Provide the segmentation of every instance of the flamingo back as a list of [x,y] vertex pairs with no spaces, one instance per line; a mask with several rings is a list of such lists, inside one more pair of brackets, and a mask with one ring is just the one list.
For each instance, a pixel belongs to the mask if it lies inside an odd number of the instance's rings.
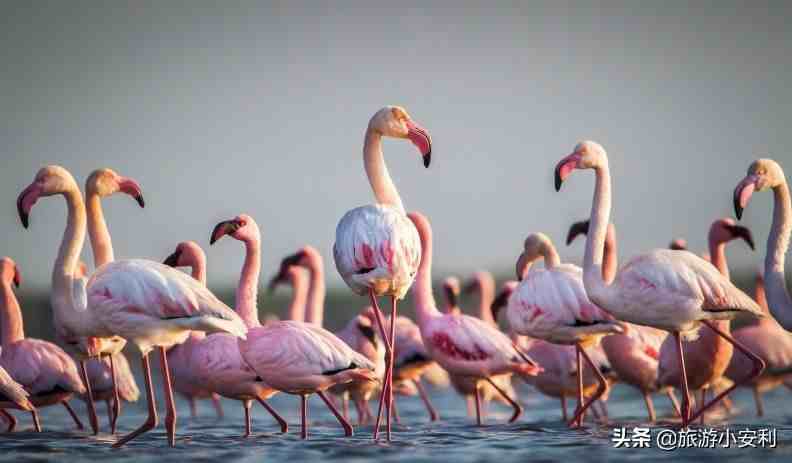
[[14,379],[19,383],[32,395],[45,394],[58,391],[71,392],[82,394],[85,390],[74,362],[61,348],[51,342],[35,339],[27,338],[4,348],[0,357],[0,366],[5,368],[14,375]]

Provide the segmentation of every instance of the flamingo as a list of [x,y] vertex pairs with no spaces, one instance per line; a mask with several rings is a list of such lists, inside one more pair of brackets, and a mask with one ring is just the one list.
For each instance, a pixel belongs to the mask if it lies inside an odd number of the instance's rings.
[[[0,408],[17,408],[31,412],[36,432],[42,432],[37,408],[58,404],[62,404],[73,418],[78,429],[83,429],[83,425],[77,417],[68,402],[74,394],[81,394],[85,392],[74,362],[60,347],[47,341],[25,337],[23,319],[19,304],[11,285],[18,287],[21,283],[20,272],[15,262],[6,256],[0,259],[0,333],[2,344],[0,355],[0,365],[29,395],[29,402],[18,403],[19,394],[14,395],[18,400],[4,398],[0,403]],[[16,421],[11,416],[9,429],[13,429]]]
[[754,192],[759,192],[771,189],[774,195],[774,206],[773,219],[767,243],[767,249],[764,267],[764,274],[767,302],[771,314],[785,330],[792,331],[792,300],[786,287],[785,272],[785,255],[789,247],[790,237],[792,230],[792,202],[789,189],[784,172],[780,164],[771,159],[759,159],[752,163],[748,170],[746,177],[736,186],[734,194],[734,203],[735,213],[738,220],[742,218],[743,210],[748,204]]
[[[4,409],[7,408],[17,408],[24,411],[33,412],[35,409],[34,405],[30,402],[28,393],[23,386],[16,382],[4,368],[0,365],[0,395],[6,403],[2,404],[3,408],[0,408],[0,414],[8,424],[6,432],[11,432],[15,429],[17,422],[13,416]],[[0,347],[0,358],[2,355],[2,350]]]
[[[762,316],[761,310],[754,301],[735,286],[709,263],[687,251],[656,250],[635,257],[622,266],[610,285],[602,279],[603,248],[610,216],[611,202],[611,183],[607,154],[600,144],[585,140],[577,145],[572,153],[562,159],[555,167],[555,187],[558,192],[566,178],[576,169],[593,169],[597,177],[590,220],[591,229],[586,242],[583,278],[586,292],[590,300],[619,320],[663,329],[673,334],[676,340],[684,393],[682,426],[686,427],[697,415],[691,417],[690,397],[683,357],[682,339],[694,337],[702,324],[708,326],[749,356],[753,355],[727,334],[719,331],[712,321],[732,319],[738,316]],[[754,368],[745,379],[749,380],[759,375],[764,368],[763,361],[754,355]],[[722,399],[722,394],[698,410],[698,416]]]
[[[621,381],[640,390],[643,396],[650,423],[657,420],[651,393],[656,392],[665,392],[676,412],[680,414],[678,402],[671,387],[659,388],[657,383],[660,349],[669,333],[655,328],[627,323],[621,323],[625,333],[611,335],[603,338],[601,344],[614,370]],[[605,240],[602,273],[605,282],[612,282],[618,269],[615,227],[611,222],[608,227]],[[575,223],[571,226],[567,238],[567,245],[571,244],[579,234],[588,234],[589,220]],[[671,246],[686,246],[685,240],[675,240]]]
[[[542,233],[533,233],[526,238],[523,252],[517,260],[517,274],[520,284],[509,300],[506,313],[511,329],[518,334],[540,339],[557,344],[575,345],[577,357],[576,366],[578,378],[577,396],[578,400],[576,411],[570,423],[570,427],[581,427],[584,412],[608,391],[609,384],[585,349],[597,346],[603,336],[622,332],[621,327],[612,321],[609,316],[589,300],[583,286],[581,269],[574,265],[562,263],[550,239]],[[583,370],[583,359],[597,376],[599,386],[588,402],[584,401]],[[545,261],[545,269],[529,271],[535,261],[541,258]]]
[[397,320],[397,301],[404,297],[412,284],[420,258],[420,247],[417,231],[408,219],[399,194],[389,174],[383,158],[382,147],[382,137],[407,138],[419,149],[427,169],[431,161],[431,139],[427,131],[414,122],[403,108],[396,106],[386,106],[375,113],[370,120],[366,131],[363,151],[364,166],[377,203],[349,210],[341,219],[336,230],[336,238],[333,250],[336,267],[342,278],[352,291],[362,296],[368,296],[374,309],[378,326],[386,347],[386,369],[373,437],[377,441],[384,405],[386,418],[387,440],[391,441],[391,412],[395,340],[397,323],[392,324],[390,335],[386,334],[383,318],[377,302],[377,296],[391,296],[391,318]]
[[[762,394],[782,384],[790,378],[789,372],[792,368],[792,334],[783,329],[774,318],[770,315],[765,294],[763,273],[759,271],[756,276],[754,298],[767,316],[757,323],[734,330],[733,336],[765,361],[767,367],[763,374],[754,380],[751,385],[753,392],[757,413],[760,417],[764,415],[764,408],[762,400]],[[750,362],[747,357],[734,354],[724,376],[736,382],[750,366]]]
[[292,298],[288,307],[286,319],[294,321],[305,321],[305,315],[307,298],[309,283],[308,272],[304,268],[296,266],[289,266],[286,268],[281,267],[281,271],[272,278],[268,285],[268,291],[273,292],[279,284],[286,284],[292,287]]
[[[373,380],[374,364],[353,350],[330,332],[313,324],[296,321],[275,321],[263,328],[259,323],[255,306],[260,265],[260,231],[252,217],[242,214],[231,220],[220,222],[213,230],[210,243],[214,244],[220,238],[227,235],[244,242],[246,247],[245,263],[237,294],[237,306],[249,329],[246,341],[238,341],[238,351],[242,358],[242,368],[249,367],[256,383],[275,391],[280,391],[301,396],[302,425],[301,434],[303,439],[307,439],[307,395],[316,392],[325,402],[344,428],[346,436],[352,436],[352,428],[329,400],[324,391],[337,384],[366,379]],[[219,349],[209,349],[209,353],[226,356],[231,355],[219,353]]]
[[[714,387],[724,375],[733,354],[733,345],[713,330],[703,330],[698,338],[683,345],[683,350],[687,375],[688,388],[693,391],[700,391],[701,403],[705,404],[707,390]],[[729,271],[725,254],[725,248],[727,243],[738,238],[744,240],[753,250],[754,244],[750,230],[735,224],[734,219],[722,218],[713,222],[708,234],[709,251],[713,264],[725,278],[729,279]],[[679,388],[681,371],[675,357],[675,346],[670,337],[663,342],[660,351],[658,382],[659,387],[671,386]],[[711,322],[719,331],[730,336],[730,320],[716,320]],[[702,422],[705,415],[701,414]]]
[[[432,260],[432,232],[429,220],[422,214],[413,211],[408,216],[418,231],[421,243],[421,261],[413,290],[414,304],[416,309],[421,336],[429,354],[433,359],[452,375],[470,376],[476,379],[476,383],[487,382],[507,400],[514,410],[509,422],[517,421],[522,412],[522,407],[492,380],[493,376],[515,373],[526,375],[535,375],[541,371],[534,361],[518,349],[506,335],[492,325],[478,318],[467,315],[450,313],[442,314],[438,309],[432,293],[431,268]],[[481,425],[480,400],[479,387],[476,387],[477,420]]]
[[181,272],[156,262],[139,259],[122,260],[105,264],[94,272],[87,281],[74,279],[74,272],[84,243],[86,224],[85,207],[78,185],[68,171],[58,166],[47,166],[40,170],[33,181],[20,195],[17,202],[18,210],[23,226],[28,227],[30,211],[40,197],[63,195],[68,205],[67,225],[53,273],[53,289],[52,298],[56,327],[62,338],[78,346],[87,357],[96,357],[101,353],[114,354],[121,350],[117,347],[127,338],[140,349],[149,408],[147,421],[139,428],[116,442],[113,447],[121,447],[136,437],[156,427],[157,415],[148,354],[155,348],[159,348],[167,410],[165,422],[170,446],[175,446],[176,413],[167,362],[166,349],[187,339],[191,330],[212,332],[225,331],[244,338],[246,329],[240,318],[201,284]]
[[[92,172],[86,181],[85,190],[88,233],[93,254],[95,269],[114,260],[113,246],[101,205],[101,199],[119,192],[130,195],[142,209],[145,205],[140,186],[131,178],[121,176],[111,169],[101,168]],[[127,402],[137,402],[140,393],[127,360],[122,351],[105,357],[87,359],[86,372],[94,401],[103,401],[107,404],[111,433],[115,434],[121,407],[120,399]],[[84,263],[80,262],[74,277],[77,281],[83,279],[87,273]],[[89,416],[96,416],[95,407],[91,402]],[[86,401],[89,397],[83,396]]]
[[[171,371],[173,389],[188,401],[191,413],[191,417],[195,418],[197,414],[196,401],[202,399],[211,399],[219,419],[224,415],[219,395],[201,383],[196,374],[196,370],[191,363],[192,355],[206,336],[205,332],[193,331],[184,343],[172,347],[166,354]],[[191,276],[206,287],[206,257],[202,248],[195,241],[186,241],[178,244],[174,252],[165,259],[164,264],[173,267],[189,267],[191,271]]]

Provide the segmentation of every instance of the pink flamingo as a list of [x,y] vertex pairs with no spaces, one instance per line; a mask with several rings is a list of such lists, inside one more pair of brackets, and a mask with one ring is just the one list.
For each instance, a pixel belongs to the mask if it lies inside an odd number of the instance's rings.
[[[762,394],[783,384],[792,368],[792,334],[783,329],[769,313],[764,287],[764,279],[762,273],[758,272],[756,276],[755,293],[755,299],[767,316],[757,323],[734,330],[733,336],[765,361],[767,367],[763,374],[754,380],[751,385],[753,391],[757,414],[760,417],[764,415],[764,408],[762,400]],[[735,381],[739,380],[743,373],[750,368],[750,361],[747,357],[734,354],[724,376]]]
[[292,287],[292,298],[288,307],[286,319],[294,321],[305,321],[305,315],[307,298],[309,283],[308,272],[304,268],[296,266],[290,266],[285,269],[282,267],[280,272],[271,279],[268,285],[268,291],[273,292],[279,284],[286,284]]
[[[574,265],[562,263],[550,239],[545,234],[535,233],[526,238],[523,251],[517,262],[517,275],[521,282],[514,294],[510,297],[506,313],[512,330],[518,334],[540,339],[557,344],[575,345],[577,354],[578,404],[570,426],[581,427],[583,415],[587,409],[607,392],[609,384],[585,349],[597,346],[604,335],[623,332],[621,328],[604,312],[589,300],[583,286],[581,269]],[[588,364],[597,377],[599,384],[597,391],[585,402],[584,397],[583,374],[583,359]],[[529,271],[534,262],[540,258],[544,259],[545,269]]]
[[[713,330],[703,330],[698,338],[682,345],[686,369],[688,388],[693,391],[700,391],[701,403],[705,405],[707,390],[714,387],[723,376],[732,358],[733,345]],[[754,246],[752,235],[747,228],[738,226],[729,217],[714,221],[711,225],[708,238],[710,255],[712,259],[712,263],[725,278],[729,279],[729,271],[725,254],[726,243],[736,239],[743,239],[753,250]],[[676,360],[675,345],[669,337],[661,345],[658,378],[658,386],[663,387],[669,386],[680,387],[680,377],[682,373]],[[730,320],[715,320],[711,322],[722,334],[731,335]],[[700,415],[704,421],[705,414]]]
[[[192,356],[206,337],[206,333],[199,331],[193,331],[184,343],[172,347],[167,353],[167,357],[171,373],[173,390],[188,400],[192,418],[197,417],[196,401],[202,399],[211,399],[219,419],[224,415],[219,395],[201,383],[195,369],[191,363]],[[206,287],[206,257],[202,248],[193,241],[186,241],[178,244],[174,252],[165,259],[164,264],[173,267],[189,267],[193,278]]]
[[431,140],[427,131],[415,123],[403,108],[395,106],[387,106],[375,113],[368,125],[363,149],[365,169],[376,200],[376,204],[359,207],[348,211],[341,219],[337,227],[334,248],[334,260],[338,271],[348,286],[358,295],[369,295],[386,349],[386,370],[374,432],[374,440],[378,438],[383,408],[386,413],[387,441],[391,439],[392,392],[396,324],[392,324],[390,335],[386,334],[384,323],[377,301],[377,296],[387,295],[391,297],[391,319],[397,319],[397,301],[405,296],[413,281],[420,258],[420,247],[417,233],[412,223],[408,220],[401,199],[384,162],[382,150],[382,136],[409,139],[421,152],[425,167],[429,166],[431,159]]
[[[690,416],[690,396],[684,364],[682,338],[694,336],[702,323],[731,342],[754,360],[754,368],[745,380],[749,380],[759,375],[764,368],[763,362],[712,324],[712,320],[732,319],[740,315],[762,317],[762,311],[755,302],[736,287],[709,263],[687,251],[655,250],[632,259],[619,270],[612,284],[606,283],[602,277],[604,243],[610,218],[611,200],[611,182],[607,155],[602,147],[594,142],[586,141],[578,144],[573,152],[558,163],[555,169],[555,188],[560,191],[563,181],[576,169],[593,169],[597,175],[591,215],[591,229],[587,238],[583,278],[586,291],[590,300],[620,320],[662,329],[671,332],[676,339],[683,385],[684,399],[682,411],[684,428],[697,416]],[[697,411],[699,415],[722,399],[721,394]]]
[[183,273],[157,262],[135,259],[110,262],[97,269],[87,281],[74,279],[74,272],[84,243],[86,224],[85,206],[78,186],[69,172],[59,166],[47,166],[40,170],[31,184],[20,195],[17,203],[22,225],[27,226],[30,211],[39,198],[63,194],[68,206],[67,225],[53,273],[53,305],[56,327],[63,338],[79,345],[84,354],[93,358],[101,353],[114,354],[121,350],[113,346],[124,343],[113,341],[128,339],[141,350],[148,403],[148,418],[142,426],[117,442],[113,447],[119,447],[156,426],[157,416],[148,355],[155,348],[159,348],[167,410],[165,422],[170,446],[175,446],[176,412],[167,364],[166,349],[187,339],[191,330],[212,332],[227,331],[244,338],[246,330],[240,318],[202,285]]
[[[651,393],[664,391],[679,416],[679,405],[671,387],[659,388],[657,383],[660,349],[669,333],[655,328],[627,323],[621,323],[625,333],[609,335],[603,339],[601,344],[619,380],[640,390],[643,396],[650,422],[655,422],[656,416]],[[611,283],[615,277],[618,266],[615,228],[614,224],[609,224],[605,238],[602,274],[604,281]],[[579,234],[588,234],[589,220],[575,223],[571,226],[567,238],[567,245],[571,244]],[[677,245],[686,246],[683,240],[676,240]]]
[[[133,179],[121,176],[111,169],[103,168],[92,172],[86,181],[85,188],[88,233],[94,257],[94,264],[96,268],[114,260],[113,246],[101,205],[101,199],[119,192],[130,195],[142,209],[145,205],[140,186]],[[140,393],[127,360],[122,351],[108,356],[89,359],[86,364],[86,371],[94,401],[105,401],[108,411],[111,433],[115,434],[121,407],[120,399],[127,402],[137,402]],[[75,280],[83,279],[87,272],[84,263],[80,262],[74,276]],[[89,408],[93,409],[88,415],[95,416],[95,407],[89,403]],[[83,396],[86,401],[89,397]]]
[[760,159],[751,164],[745,177],[737,186],[734,193],[734,206],[737,219],[741,219],[743,211],[755,191],[759,192],[771,189],[774,195],[774,210],[771,228],[767,243],[767,249],[764,267],[764,275],[767,301],[771,314],[785,330],[792,331],[792,300],[786,287],[785,270],[785,255],[789,247],[790,237],[792,230],[792,202],[789,189],[783,169],[776,161],[769,159]]
[[[421,335],[430,356],[452,375],[470,376],[477,379],[478,383],[487,382],[506,399],[515,410],[509,422],[517,421],[522,412],[522,407],[490,378],[494,376],[515,373],[527,375],[535,375],[542,370],[526,355],[519,350],[506,335],[492,325],[478,318],[461,314],[442,314],[438,309],[432,293],[431,271],[432,257],[432,231],[428,219],[420,213],[413,212],[407,215],[415,225],[421,240],[421,260],[413,292],[414,299]],[[475,395],[478,421],[481,425],[480,395],[477,386]]]
[[[0,404],[0,415],[9,424],[5,432],[11,432],[15,429],[17,422],[13,416],[4,409],[6,408],[17,408],[24,411],[33,412],[35,408],[29,399],[29,395],[22,385],[16,382],[4,368],[0,366],[0,397],[4,398]],[[0,358],[2,355],[2,350],[0,347]]]
[[[324,392],[334,385],[361,379],[373,379],[374,365],[331,333],[316,325],[297,321],[275,321],[264,327],[260,326],[255,305],[260,267],[260,233],[257,225],[251,217],[243,214],[231,220],[219,223],[212,232],[211,244],[226,234],[244,242],[246,247],[245,263],[237,294],[237,307],[249,328],[247,340],[238,342],[238,350],[243,359],[242,363],[252,369],[251,373],[258,384],[271,390],[300,395],[302,400],[302,437],[307,439],[307,394],[317,393],[325,402],[343,426],[347,436],[352,436],[352,427],[334,407]],[[218,352],[217,348],[208,352]]]
[[[2,352],[0,352],[0,366],[29,393],[30,403],[35,407],[42,407],[58,404],[62,404],[73,418],[78,429],[84,429],[68,402],[74,394],[80,394],[85,392],[74,362],[61,348],[50,342],[25,337],[23,319],[19,304],[12,288],[12,284],[18,287],[21,282],[20,272],[14,261],[6,256],[0,259],[0,327],[0,336],[2,336]],[[21,407],[16,401],[3,400],[0,404],[0,408],[20,408],[31,412],[36,432],[42,432],[37,408]],[[13,429],[16,420],[12,417],[9,428]]]

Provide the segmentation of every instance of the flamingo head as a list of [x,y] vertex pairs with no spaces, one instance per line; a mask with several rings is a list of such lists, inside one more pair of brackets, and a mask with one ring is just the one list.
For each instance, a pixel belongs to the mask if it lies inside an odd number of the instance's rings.
[[752,250],[755,250],[755,243],[750,229],[737,225],[735,221],[731,218],[721,218],[712,223],[709,233],[709,240],[715,243],[725,243],[737,239],[741,239],[745,241]]
[[212,245],[224,236],[228,235],[240,241],[247,242],[255,242],[260,241],[260,231],[258,225],[252,217],[246,214],[241,214],[234,218],[218,223],[214,228],[210,238],[210,245]]
[[36,175],[32,183],[21,192],[17,199],[17,210],[23,227],[28,228],[29,224],[29,215],[32,208],[39,198],[58,194],[79,193],[79,187],[71,174],[65,168],[55,165],[50,165],[40,169]]
[[282,284],[291,284],[294,288],[295,286],[307,283],[308,277],[307,272],[304,268],[294,265],[282,267],[276,275],[269,281],[267,288],[267,293],[273,293],[277,287]]
[[17,265],[10,257],[2,257],[0,260],[0,280],[4,284],[8,284],[12,283],[18,288],[21,284],[21,274]]
[[517,288],[519,284],[516,280],[509,280],[504,283],[500,292],[496,296],[491,305],[492,318],[497,321],[499,314],[503,307],[507,306],[511,296]]
[[683,251],[688,249],[688,245],[685,239],[681,238],[676,238],[671,241],[669,245],[669,249],[677,251],[683,250]]
[[145,208],[145,203],[140,186],[137,182],[130,178],[121,176],[111,169],[107,168],[101,168],[92,172],[86,181],[85,190],[87,196],[96,195],[100,197],[105,197],[121,192],[130,196],[136,201],[141,208]]
[[746,176],[736,187],[733,198],[735,213],[738,220],[742,219],[742,214],[752,195],[756,191],[763,191],[778,187],[786,182],[783,170],[777,162],[771,159],[760,159],[753,162],[749,168]]
[[173,267],[196,267],[205,264],[206,259],[205,254],[201,247],[195,241],[185,241],[178,244],[176,248],[163,262],[163,264]]
[[557,165],[555,169],[555,185],[556,191],[560,191],[562,184],[574,169],[594,169],[607,164],[607,156],[603,147],[599,144],[593,141],[583,141],[577,144],[573,152],[562,159]]
[[459,305],[459,298],[461,291],[461,285],[460,281],[457,277],[451,276],[445,278],[442,284],[443,292],[445,296],[446,304],[449,309],[457,308]]
[[416,146],[423,158],[424,166],[428,168],[431,162],[432,147],[431,138],[427,130],[415,123],[404,108],[397,106],[386,106],[375,113],[369,124],[369,128],[379,133],[384,136],[408,139]]
[[[552,242],[548,236],[542,233],[533,233],[525,239],[524,246],[524,250],[520,255],[516,264],[516,273],[518,280],[522,281],[527,274],[531,266],[537,259],[549,256],[550,251],[553,247]],[[546,260],[545,265],[549,264]]]

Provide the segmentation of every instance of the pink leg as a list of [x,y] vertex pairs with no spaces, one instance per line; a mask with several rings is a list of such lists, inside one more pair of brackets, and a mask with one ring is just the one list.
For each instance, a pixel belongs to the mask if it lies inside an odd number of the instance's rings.
[[676,416],[681,418],[682,416],[680,405],[676,397],[672,388],[668,388],[666,391],[667,396],[669,399],[675,412]]
[[215,393],[212,393],[211,397],[216,413],[218,419],[223,419],[224,417],[224,413],[219,395]]
[[258,397],[257,400],[261,406],[265,408],[272,417],[277,421],[281,428],[281,432],[285,434],[288,432],[288,424],[282,416],[278,414],[276,410],[272,407],[264,400]]
[[156,427],[158,422],[155,398],[154,394],[148,354],[144,354],[142,357],[142,363],[144,374],[144,378],[146,389],[148,405],[148,417],[145,423],[139,428],[121,439],[113,445],[113,448],[119,448],[140,435]]
[[168,366],[166,351],[164,347],[159,347],[161,368],[163,379],[163,390],[166,401],[166,414],[165,423],[169,444],[171,447],[175,447],[176,413],[175,403],[172,386],[171,378]]
[[702,404],[702,406],[697,412],[689,421],[693,421],[698,417],[731,393],[737,387],[749,384],[761,374],[765,367],[765,362],[759,357],[742,344],[729,335],[720,330],[709,321],[702,321],[717,334],[732,344],[737,349],[751,359],[754,365],[751,372],[745,378],[740,381],[735,381],[735,383],[724,391],[719,394],[707,404]]
[[756,407],[758,417],[762,417],[764,414],[764,409],[763,405],[762,396],[758,386],[754,384],[753,391]]
[[573,420],[569,423],[570,427],[578,427],[582,426],[582,412],[580,412],[584,401],[583,392],[582,360],[582,356],[579,348],[576,351],[577,375],[577,381],[578,385],[577,390],[577,403]]
[[108,423],[112,422],[113,418],[112,404],[110,399],[106,399],[105,402],[106,410],[108,418]]
[[94,435],[98,435],[99,430],[98,419],[96,411],[91,387],[86,368],[86,360],[82,359],[80,362],[80,372],[82,380],[86,389],[87,401],[87,406],[89,414],[89,421]]
[[431,402],[428,394],[424,387],[420,378],[413,381],[419,394],[427,409],[430,417],[430,421],[434,422],[435,421],[439,420],[439,415]]
[[117,385],[117,376],[114,359],[112,354],[109,359],[110,363],[112,383],[113,385],[113,413],[110,424],[111,430],[111,434],[115,434],[117,427],[117,421],[120,415],[121,411],[121,402],[119,392]]
[[350,437],[354,435],[353,428],[349,422],[345,419],[332,402],[323,391],[317,391],[317,395],[322,399],[342,426],[346,437]]
[[308,427],[307,422],[308,418],[307,403],[307,395],[303,394],[299,397],[301,397],[301,439],[308,439]]
[[[608,386],[607,381],[582,347],[577,343],[578,361],[578,384],[580,388],[578,392],[580,401],[579,406],[582,404],[582,406],[570,424],[571,427],[580,427],[582,424],[584,414],[591,405],[598,400],[607,392]],[[587,403],[583,404],[582,383],[582,368],[581,357],[588,363],[589,367],[593,370],[598,380],[599,385],[597,390]]]
[[562,421],[567,423],[568,417],[567,404],[566,397],[567,396],[562,395],[560,399],[561,403],[562,415]]
[[17,421],[15,417],[5,410],[4,409],[0,409],[0,415],[3,416],[8,423],[8,428],[7,426],[6,432],[13,432],[16,427],[17,423]]
[[521,415],[523,411],[522,407],[517,401],[512,398],[502,389],[490,378],[486,378],[490,385],[514,408],[514,412],[512,416],[509,420],[509,424],[515,422]]
[[655,411],[650,393],[647,391],[642,391],[644,399],[648,414],[648,418],[650,423],[654,423],[656,420],[656,416]]
[[475,403],[476,414],[477,424],[479,427],[483,425],[482,413],[481,408],[481,395],[480,386],[478,382],[476,382],[474,395]]
[[72,418],[78,430],[84,430],[84,427],[82,423],[76,414],[67,401],[63,401],[62,404]]
[[385,328],[385,323],[374,292],[370,289],[369,293],[371,304],[374,309],[375,317],[380,333],[386,348],[385,360],[386,362],[386,370],[379,402],[378,407],[377,417],[374,428],[373,435],[374,440],[378,439],[384,405],[388,396],[390,388],[392,387],[392,370],[390,361],[392,357],[393,347],[392,339],[390,339]]
[[38,411],[34,409],[34,410],[29,413],[31,413],[34,426],[35,432],[40,433],[42,432]]
[[350,400],[349,397],[349,393],[344,393],[341,398],[342,402],[342,412],[344,419],[349,420],[349,404]]
[[682,417],[682,427],[686,428],[691,420],[691,406],[690,404],[691,400],[685,365],[684,354],[680,333],[674,333],[677,343],[677,348],[681,371],[681,376],[683,387],[683,398],[681,411]]
[[252,402],[253,401],[249,400],[242,401],[244,410],[245,418],[245,432],[242,437],[246,438],[250,436],[252,432],[252,427],[250,411],[251,411]]
[[390,344],[389,360],[388,367],[389,371],[388,380],[388,401],[387,426],[387,441],[391,442],[391,416],[394,402],[393,401],[393,387],[392,383],[393,379],[393,369],[395,358],[395,335],[397,315],[397,301],[395,296],[391,296],[392,305],[391,314],[390,337],[389,336]]

